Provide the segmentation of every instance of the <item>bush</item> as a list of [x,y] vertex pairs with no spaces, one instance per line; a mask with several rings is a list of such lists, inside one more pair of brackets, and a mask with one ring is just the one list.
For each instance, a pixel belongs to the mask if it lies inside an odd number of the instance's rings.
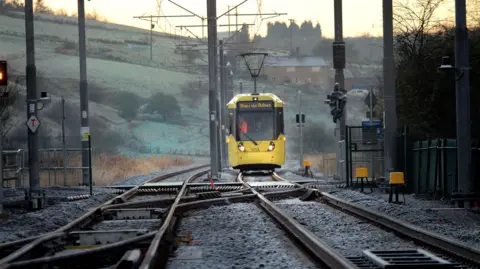
[[201,81],[190,81],[186,83],[181,87],[181,91],[182,95],[188,99],[188,103],[189,107],[196,108],[198,107],[202,98],[207,96],[209,91],[208,84]]
[[133,93],[121,91],[112,96],[113,100],[111,100],[114,107],[120,111],[120,116],[126,119],[132,119],[136,117],[138,110],[140,106],[144,101],[141,97]]
[[143,102],[145,102],[143,98],[133,93],[125,91],[110,90],[95,84],[91,83],[88,87],[89,87],[89,100],[99,103],[111,106],[120,111],[119,115],[127,120],[135,118],[137,114],[138,109]]
[[167,94],[160,92],[153,95],[150,99],[151,101],[146,108],[146,112],[152,114],[160,114],[164,120],[180,118],[181,113],[181,109],[176,98],[172,95]]

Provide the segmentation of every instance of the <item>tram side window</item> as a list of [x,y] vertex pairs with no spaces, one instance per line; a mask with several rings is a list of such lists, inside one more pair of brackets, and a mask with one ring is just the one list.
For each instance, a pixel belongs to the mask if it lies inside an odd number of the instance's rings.
[[252,140],[256,141],[269,140],[274,140],[274,114],[271,112],[242,112],[238,114],[238,124],[237,139],[243,141],[247,141]]

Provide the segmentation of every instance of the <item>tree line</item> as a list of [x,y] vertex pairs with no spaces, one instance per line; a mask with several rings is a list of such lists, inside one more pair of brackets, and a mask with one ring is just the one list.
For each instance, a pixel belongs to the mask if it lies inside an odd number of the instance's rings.
[[322,35],[321,27],[318,22],[314,27],[312,21],[305,21],[298,25],[294,20],[288,25],[284,22],[275,21],[277,22],[271,23],[271,22],[267,24],[267,34],[266,38],[284,38],[292,33],[292,37],[316,37],[320,38]]
[[[454,72],[442,72],[438,70],[443,56],[450,56],[454,65],[455,59],[454,51],[455,45],[455,28],[448,24],[435,22],[434,15],[439,6],[445,1],[441,0],[415,0],[421,4],[419,8],[397,4],[394,16],[394,24],[396,35],[394,40],[396,68],[396,85],[398,126],[408,126],[411,134],[419,139],[432,138],[456,138],[455,76]],[[480,107],[476,104],[480,103],[480,93],[478,89],[480,85],[480,27],[473,25],[468,29],[469,43],[470,86],[472,137],[480,140]]]

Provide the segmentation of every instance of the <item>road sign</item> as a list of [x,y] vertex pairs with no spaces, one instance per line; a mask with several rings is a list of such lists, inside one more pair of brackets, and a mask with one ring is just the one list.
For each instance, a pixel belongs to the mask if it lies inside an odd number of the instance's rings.
[[[370,108],[372,108],[376,106],[376,100],[377,102],[375,94],[374,95],[373,91],[369,91],[369,92],[365,98],[364,100],[366,105]],[[372,95],[372,101],[371,99],[372,107],[370,107],[370,106],[370,95]]]
[[82,141],[88,141],[89,139],[90,134],[90,130],[89,127],[81,127],[81,131]]
[[381,127],[382,125],[382,124],[381,120],[373,120],[371,124],[370,121],[362,121],[362,127]]
[[33,115],[27,120],[26,124],[28,128],[29,128],[32,133],[35,133],[39,127],[41,123],[35,115]]

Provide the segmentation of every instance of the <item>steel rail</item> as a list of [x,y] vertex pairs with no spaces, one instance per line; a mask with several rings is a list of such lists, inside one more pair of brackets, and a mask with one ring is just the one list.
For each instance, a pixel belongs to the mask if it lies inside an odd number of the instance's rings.
[[[252,192],[257,195],[259,207],[269,214],[272,218],[282,226],[293,236],[307,249],[310,251],[315,258],[325,264],[332,269],[358,269],[358,267],[312,233],[303,227],[291,217],[286,214],[279,208],[264,196],[253,188],[252,187]],[[240,173],[236,180],[240,182],[246,187],[250,186],[242,179],[243,175]]]
[[[149,251],[152,247],[152,245],[157,243],[156,239],[160,233],[164,233],[173,218],[173,213],[176,207],[172,205],[167,217],[158,231],[151,232],[137,237],[95,248],[85,250],[81,252],[59,254],[55,256],[45,257],[29,260],[16,262],[3,265],[0,263],[0,269],[25,268],[31,268],[34,266],[40,266],[46,264],[65,262],[74,259],[86,257],[106,255],[111,252],[122,247],[126,250],[130,250],[134,248],[133,246],[149,240],[151,241]],[[207,173],[210,170],[203,170],[193,175],[183,182],[185,187],[188,181],[189,182]],[[180,192],[176,197],[181,197]],[[184,194],[186,188],[182,189]],[[156,246],[158,250],[158,245],[156,245]]]
[[52,236],[55,235],[59,237],[72,230],[79,227],[84,227],[94,220],[97,215],[101,213],[103,207],[124,202],[135,195],[141,186],[147,183],[157,182],[162,180],[209,166],[210,165],[202,165],[165,174],[151,179],[115,197],[91,210],[68,224],[48,233],[41,235],[6,243],[0,245],[0,251],[10,248],[20,248],[15,251],[4,258],[0,259],[0,265],[11,263],[26,255],[39,245],[46,241],[53,240]]
[[387,228],[395,232],[436,249],[439,249],[454,256],[460,257],[471,262],[474,262],[477,266],[480,265],[480,251],[473,248],[460,241],[451,238],[447,238],[435,233],[400,220],[382,213],[374,211],[341,199],[322,191],[321,194],[323,201],[329,204],[342,209],[359,217],[364,218],[374,223]]
[[[377,225],[379,225],[420,243],[452,255],[474,263],[478,266],[480,265],[480,251],[473,248],[460,241],[451,238],[447,238],[435,233],[390,216],[386,214],[379,212],[357,205],[334,196],[332,194],[325,192],[318,192],[318,190],[309,188],[309,189],[317,191],[324,202],[331,206],[340,208],[348,212],[361,218],[364,218]],[[297,183],[289,181],[274,173],[271,175],[278,179],[295,184]],[[306,187],[299,184],[297,184],[303,187]]]
[[143,260],[138,269],[148,269],[152,267],[156,261],[159,254],[158,250],[163,237],[167,229],[172,225],[171,223],[174,218],[174,214],[176,209],[179,204],[182,197],[186,194],[187,188],[188,183],[201,176],[209,172],[207,171],[203,171],[196,174],[185,180],[175,200],[171,206],[165,219],[162,225],[155,235],[147,251],[144,256]]

